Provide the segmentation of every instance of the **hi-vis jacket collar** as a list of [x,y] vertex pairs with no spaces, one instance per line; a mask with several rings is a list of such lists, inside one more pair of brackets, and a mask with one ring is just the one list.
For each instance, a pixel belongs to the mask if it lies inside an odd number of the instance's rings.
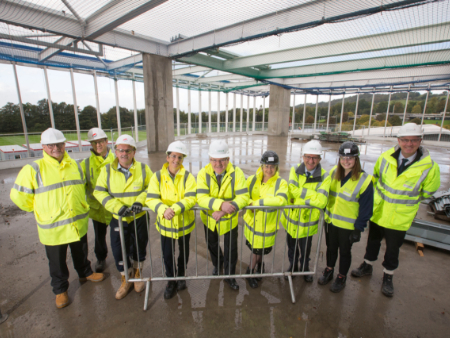
[[[312,177],[308,178],[306,182],[308,183],[321,182],[322,182],[322,170],[320,162],[316,167]],[[297,168],[295,171],[297,175],[305,175],[306,171],[306,168],[304,163],[301,163]]]
[[70,163],[72,159],[70,157],[66,151],[65,150],[63,158],[60,163],[56,158],[55,158],[49,155],[44,151],[43,154],[43,158],[48,162],[53,165],[59,166],[60,165],[64,166],[65,164]]
[[[419,146],[418,150],[417,151],[417,155],[411,165],[415,163],[430,155],[428,150],[424,148],[422,147],[424,146]],[[394,147],[394,151],[391,155],[397,162],[401,151],[401,149],[398,144]]]
[[[118,162],[119,164],[118,158],[114,158],[116,159],[111,163],[111,167],[115,170],[117,171],[118,169]],[[133,158],[131,166],[127,169],[129,170],[134,169],[135,167],[136,160]]]

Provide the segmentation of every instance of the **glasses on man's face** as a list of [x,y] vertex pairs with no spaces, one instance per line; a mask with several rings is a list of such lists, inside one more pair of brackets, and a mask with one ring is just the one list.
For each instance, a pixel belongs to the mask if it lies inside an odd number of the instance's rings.
[[58,147],[60,149],[66,144],[64,143],[58,143],[54,144],[47,144],[46,146],[50,149],[55,149],[53,148]]
[[275,165],[265,164],[264,163],[263,168],[270,170],[276,170],[277,166]]
[[416,144],[420,143],[421,139],[419,138],[415,139],[411,139],[399,138],[400,142],[404,143],[405,144],[411,143],[412,144]]
[[340,156],[340,160],[343,161],[351,162],[351,161],[355,160],[355,157],[349,156]]
[[320,157],[318,156],[313,157],[304,155],[304,157],[303,155],[304,160],[311,161],[319,161],[320,159]]
[[94,146],[102,145],[107,142],[105,141],[107,140],[101,139],[103,140],[91,141],[91,145]]
[[228,158],[223,158],[225,159],[210,159],[210,162],[215,164],[219,163],[223,164],[227,162],[228,160]]
[[169,155],[169,158],[173,160],[179,159],[177,160],[181,161],[185,158],[183,156],[171,155]]
[[116,149],[116,151],[118,151],[120,153],[124,153],[129,154],[135,151],[132,149],[118,149],[120,148]]

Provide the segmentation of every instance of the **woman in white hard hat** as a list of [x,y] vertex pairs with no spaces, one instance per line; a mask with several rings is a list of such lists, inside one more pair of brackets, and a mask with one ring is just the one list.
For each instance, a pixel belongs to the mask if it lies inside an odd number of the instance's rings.
[[[247,180],[247,184],[250,196],[250,206],[282,206],[287,204],[288,194],[288,186],[286,181],[280,177],[278,169],[279,159],[278,155],[272,151],[267,151],[263,154],[260,162],[261,166],[257,171],[255,175],[250,176]],[[246,244],[251,251],[251,261],[250,265],[247,269],[246,274],[255,273],[254,269],[257,265],[257,273],[264,273],[263,256],[270,253],[275,242],[278,226],[277,221],[281,220],[278,210],[256,211],[249,209],[244,216]],[[247,280],[251,288],[257,288],[260,278],[249,277]]]
[[[151,179],[147,193],[146,205],[157,214],[156,227],[161,236],[161,248],[167,277],[172,277],[185,276],[189,257],[189,248],[190,234],[195,227],[195,215],[191,208],[196,204],[196,182],[194,176],[185,169],[182,163],[187,154],[186,146],[180,141],[175,141],[168,146],[166,161],[161,170],[156,172]],[[164,298],[169,299],[173,297],[177,290],[180,291],[186,288],[186,280],[179,280],[177,281],[169,281],[165,289]],[[179,255],[177,261],[177,267],[174,266],[175,256],[175,243],[178,239]]]
[[324,271],[318,282],[321,285],[325,285],[330,282],[333,278],[335,264],[337,260],[339,249],[339,273],[329,290],[336,293],[341,291],[345,287],[347,276],[351,263],[351,250],[353,243],[359,242],[361,237],[361,233],[365,228],[373,212],[373,193],[372,176],[362,171],[359,156],[360,154],[358,146],[354,143],[349,141],[343,143],[339,149],[339,163],[329,172],[332,179],[330,188],[328,204],[326,208],[325,218],[326,222],[327,267]]

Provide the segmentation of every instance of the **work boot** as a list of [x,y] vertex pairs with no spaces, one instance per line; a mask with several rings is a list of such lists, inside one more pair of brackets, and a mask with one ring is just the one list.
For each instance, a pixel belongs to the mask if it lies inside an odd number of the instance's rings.
[[105,260],[97,260],[96,264],[95,265],[95,272],[98,272],[99,273],[104,271],[106,266],[106,264]]
[[[147,283],[143,281],[141,282],[134,282],[134,288],[137,293],[138,293],[142,292],[145,288],[146,284]],[[135,273],[134,278],[139,279],[141,278],[140,271],[139,269],[135,269]]]
[[327,267],[324,271],[322,276],[319,278],[318,283],[320,285],[325,285],[329,283],[329,282],[333,280],[334,270],[335,269],[330,269]]
[[187,288],[186,281],[184,280],[179,280],[177,283],[177,291],[181,291]]
[[346,276],[344,276],[340,274],[339,273],[337,277],[331,286],[330,289],[332,292],[337,293],[341,291],[345,287],[346,283]]
[[[292,263],[287,270],[286,272],[291,273],[292,271]],[[298,266],[296,265],[295,264],[293,272],[298,272]],[[288,280],[288,276],[286,275],[284,276],[285,280]],[[292,275],[292,279],[296,278],[294,277],[296,276]]]
[[69,303],[68,291],[67,293],[67,291],[56,295],[56,307],[59,309],[66,307]]
[[[312,283],[313,281],[313,275],[304,275],[303,277],[305,281],[305,282]],[[305,268],[303,272],[308,272],[310,271],[309,268]],[[300,271],[302,271],[301,268]]]
[[[115,297],[118,300],[123,299],[128,293],[133,286],[133,283],[131,282],[127,282],[124,274],[121,274],[121,285],[117,291]],[[133,269],[130,269],[129,276],[129,278],[132,278],[133,274]]]
[[229,285],[231,289],[235,290],[239,290],[239,286],[234,278],[229,278],[231,279],[224,279],[224,283],[225,282]]
[[382,292],[385,296],[389,297],[393,297],[394,293],[393,280],[393,275],[385,273],[384,272],[383,279],[382,288]]
[[[248,283],[251,288],[256,288],[258,287],[258,283],[256,279],[257,278],[248,277],[246,278]],[[246,273],[246,274],[250,274],[250,267],[248,267]]]
[[[258,262],[257,267],[256,273],[260,274],[265,273],[264,264],[265,263],[259,263]],[[262,277],[257,277],[256,279],[255,277],[256,281],[261,281],[262,279]]]
[[220,267],[219,268],[216,266],[215,265],[212,273],[215,276],[219,275],[219,272],[223,271],[223,263],[220,263]]
[[371,264],[368,264],[364,261],[360,266],[360,267],[351,271],[351,275],[355,277],[362,277],[368,275],[372,275],[373,269],[373,268]]
[[166,287],[164,294],[164,298],[167,299],[171,299],[175,295],[177,288],[177,282],[175,281],[169,281]]
[[88,281],[95,282],[99,282],[103,281],[105,277],[103,273],[99,273],[93,272],[92,274],[84,278],[79,278],[79,280],[83,282]]

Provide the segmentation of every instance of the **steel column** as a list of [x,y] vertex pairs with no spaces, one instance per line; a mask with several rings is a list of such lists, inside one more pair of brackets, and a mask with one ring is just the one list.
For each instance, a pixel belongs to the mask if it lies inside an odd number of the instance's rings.
[[450,90],[450,88],[447,92],[447,97],[445,105],[444,110],[443,116],[440,129],[438,141],[442,140],[441,139],[442,130],[444,123],[447,109],[448,105]]
[[429,84],[428,87],[427,94],[426,92],[426,97],[423,110],[422,118],[421,122],[421,126],[423,126],[425,112],[426,112],[427,103],[429,95],[431,84]]
[[315,112],[314,127],[314,133],[316,130],[317,119],[318,111],[318,96],[320,95],[316,95],[316,103]]
[[247,96],[247,118],[246,131],[248,132],[250,128],[250,119],[249,121],[250,115],[249,111],[250,109],[250,96]]
[[225,98],[226,100],[225,109],[226,107],[225,112],[225,132],[228,132],[228,111],[229,95],[227,91]]
[[19,103],[19,107],[22,123],[24,134],[25,140],[27,147],[27,151],[28,157],[31,157],[27,128],[25,116],[22,102],[20,89],[17,72],[16,65],[17,64],[12,64],[13,67],[15,79],[17,94]]
[[176,90],[176,109],[177,127],[177,136],[180,136],[180,112],[179,95],[179,88],[177,85]]
[[405,123],[407,108],[409,97],[411,85],[408,86],[407,96],[404,109],[404,112],[402,125],[406,124]]
[[344,110],[345,98],[345,92],[343,95],[342,102],[341,113],[340,120],[340,124],[339,131],[342,131],[342,126],[343,114]]
[[199,124],[198,133],[202,133],[202,118],[201,111],[202,113],[201,104],[201,90],[198,90],[199,96],[198,94],[199,98],[199,115],[198,122]]
[[208,107],[209,119],[208,124],[209,128],[209,132],[210,134],[212,129],[211,118],[211,92],[209,89],[208,94]]
[[359,94],[360,96],[359,92],[357,95],[357,99],[355,109],[354,120],[353,131],[352,136],[354,136],[354,134],[356,126],[356,122],[358,110],[359,102]]
[[188,134],[191,134],[191,91],[189,87],[188,92]]
[[236,93],[233,93],[233,132],[237,131],[236,130]]
[[385,125],[384,130],[383,137],[386,137],[386,129],[387,125],[388,117],[390,106],[391,98],[393,87],[391,86],[389,94],[388,102],[387,111],[385,119]]
[[293,104],[292,117],[291,124],[292,122],[291,131],[294,131],[295,117],[295,93],[294,91],[293,100]]
[[241,99],[240,106],[240,132],[244,131],[243,130],[243,96],[244,95],[240,94]]
[[51,123],[52,128],[55,128],[54,114],[53,113],[52,103],[50,90],[48,76],[47,71],[47,67],[43,67],[45,79],[48,99],[48,104],[50,117]]
[[134,115],[135,133],[135,141],[138,142],[139,142],[139,138],[138,134],[139,130],[138,125],[137,106],[136,98],[135,79],[135,75],[133,74],[132,84],[133,94],[133,101]]
[[96,101],[97,116],[98,124],[98,128],[102,129],[101,124],[101,117],[100,110],[99,97],[97,79],[97,75],[95,69],[93,75],[94,82],[94,86]]
[[78,141],[79,151],[82,152],[81,136],[80,132],[80,128],[78,116],[78,109],[76,97],[76,92],[74,79],[74,75],[73,68],[70,68],[71,78],[72,88],[73,98],[73,102],[75,118],[76,126]]
[[370,111],[369,120],[368,131],[368,135],[370,135],[371,122],[373,111],[374,103],[375,93],[374,91],[372,98],[372,102]]
[[121,129],[120,110],[119,102],[118,83],[118,79],[116,78],[114,78],[115,86],[115,91],[116,109],[117,121],[118,131],[118,135],[121,136]]
[[220,93],[218,90],[217,95],[218,93],[217,102],[217,131],[219,134],[220,130]]
[[256,96],[252,97],[254,98],[253,103],[253,116],[252,131],[254,132],[256,129]]
[[305,94],[304,102],[303,113],[303,118],[302,129],[304,133],[305,128],[305,124],[306,110],[306,106],[307,94]]
[[329,126],[330,115],[331,103],[331,90],[330,92],[329,99],[328,108],[327,117],[327,121],[326,132],[328,132]]
[[263,100],[263,108],[262,123],[262,131],[266,130],[265,129],[265,106],[266,108],[265,102],[266,98],[264,95]]

